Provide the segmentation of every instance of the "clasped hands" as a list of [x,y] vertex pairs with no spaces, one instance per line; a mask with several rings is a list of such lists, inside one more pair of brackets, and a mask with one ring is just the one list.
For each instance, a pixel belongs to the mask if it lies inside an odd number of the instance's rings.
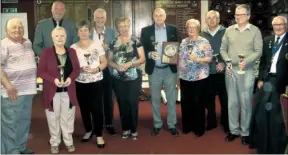
[[61,83],[59,79],[57,77],[54,81],[54,82],[57,87],[61,87],[65,86],[66,87],[70,85],[71,83],[71,78],[68,77],[64,83]]
[[83,66],[82,69],[84,72],[91,73],[96,73],[100,72],[100,71],[99,67],[95,68],[91,68],[90,66]]
[[116,69],[120,72],[125,72],[128,68],[132,67],[132,62],[127,62],[129,63],[123,63],[125,64],[118,65]]

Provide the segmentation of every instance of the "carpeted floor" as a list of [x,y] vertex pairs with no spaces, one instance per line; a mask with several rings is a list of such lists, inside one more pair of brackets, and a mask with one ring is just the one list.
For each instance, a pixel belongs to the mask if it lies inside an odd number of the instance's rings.
[[[96,147],[96,138],[84,144],[80,143],[80,139],[84,134],[84,130],[81,119],[79,108],[77,108],[77,111],[75,123],[74,138],[76,149],[75,153],[78,154],[148,154],[213,154],[250,154],[256,152],[253,150],[249,150],[248,146],[241,145],[239,138],[232,142],[228,142],[224,141],[225,135],[220,127],[208,132],[206,132],[204,136],[197,138],[192,134],[182,135],[181,133],[179,137],[172,137],[168,131],[167,125],[164,125],[164,129],[160,131],[160,135],[153,137],[149,135],[152,128],[152,119],[151,106],[149,102],[140,102],[139,107],[139,123],[138,127],[139,137],[139,141],[132,141],[131,139],[125,140],[120,138],[121,127],[117,103],[115,103],[114,113],[115,125],[118,135],[113,137],[104,132],[104,137],[106,142],[106,146],[103,150]],[[45,154],[50,153],[50,146],[48,145],[49,135],[48,127],[41,98],[39,95],[34,98],[31,131],[28,147],[33,148],[37,154]],[[177,106],[178,120],[178,124],[177,128],[181,131],[181,124],[180,117],[181,119],[180,105]],[[166,107],[163,103],[161,109],[164,123],[166,121]],[[58,153],[64,154],[68,153],[63,143],[60,145],[60,152]],[[219,114],[219,105],[217,102],[217,114]]]

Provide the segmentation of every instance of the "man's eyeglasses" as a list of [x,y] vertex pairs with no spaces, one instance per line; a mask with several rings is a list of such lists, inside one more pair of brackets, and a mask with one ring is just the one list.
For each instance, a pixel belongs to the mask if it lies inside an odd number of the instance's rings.
[[248,15],[250,14],[235,14],[234,17],[243,17]]
[[286,25],[283,23],[281,24],[272,24],[273,27],[281,27]]

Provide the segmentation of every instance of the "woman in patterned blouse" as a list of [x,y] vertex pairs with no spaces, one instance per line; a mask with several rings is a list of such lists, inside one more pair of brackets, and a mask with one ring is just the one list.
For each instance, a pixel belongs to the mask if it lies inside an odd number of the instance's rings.
[[139,39],[130,35],[130,19],[126,17],[118,17],[115,22],[115,26],[119,34],[119,36],[112,41],[109,47],[110,50],[108,58],[109,64],[113,70],[112,69],[113,85],[114,89],[117,99],[119,107],[121,122],[123,131],[122,136],[123,139],[127,139],[130,135],[134,141],[138,139],[137,127],[138,113],[138,108],[139,98],[142,80],[142,75],[139,66],[145,62],[145,57],[143,48],[141,43]]
[[186,22],[186,28],[188,37],[182,40],[180,47],[178,67],[181,89],[181,99],[182,121],[183,133],[186,134],[193,131],[198,138],[203,135],[205,131],[205,106],[204,108],[207,83],[207,78],[209,75],[209,64],[212,59],[212,51],[210,46],[209,41],[199,35],[200,31],[200,22],[195,19],[191,19]]
[[[77,24],[78,34],[80,40],[71,46],[76,51],[79,62],[81,69],[80,75],[76,80],[76,86],[77,96],[81,113],[82,119],[86,132],[86,133],[80,142],[87,142],[91,137],[92,139],[93,131],[96,135],[97,139],[97,148],[104,148],[105,144],[104,140],[102,136],[103,124],[103,106],[102,102],[103,94],[103,89],[102,85],[103,75],[102,70],[106,68],[107,62],[104,50],[101,44],[95,42],[89,38],[89,33],[92,28],[90,22],[87,20],[82,20]],[[93,129],[92,126],[92,121],[93,120]],[[93,119],[91,119],[91,114]]]

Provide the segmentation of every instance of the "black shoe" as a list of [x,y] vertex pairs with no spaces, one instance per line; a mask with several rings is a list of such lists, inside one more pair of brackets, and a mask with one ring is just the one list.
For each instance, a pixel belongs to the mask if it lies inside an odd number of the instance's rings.
[[206,131],[209,131],[215,128],[217,128],[217,124],[211,125],[208,124],[206,127]]
[[175,136],[179,136],[179,133],[176,128],[170,128],[169,130],[171,134],[171,135]]
[[223,128],[225,134],[231,133],[230,132],[229,128],[225,128],[224,126],[224,130]]
[[114,127],[112,126],[107,126],[106,129],[109,134],[113,136],[116,135],[116,132]]
[[159,133],[161,129],[162,128],[153,128],[153,130],[150,134],[152,135],[150,136],[157,136]]
[[105,147],[105,143],[103,144],[97,144],[97,146],[99,149],[103,149]]
[[229,142],[234,140],[239,137],[239,135],[235,135],[230,133],[226,136],[225,140]]
[[34,151],[31,149],[25,149],[24,151],[20,151],[20,154],[34,154]]
[[93,133],[91,133],[90,137],[87,139],[83,138],[81,139],[81,143],[83,143],[87,142],[93,137]]
[[199,137],[203,136],[205,132],[198,132],[200,133],[195,132],[195,136],[198,137]]
[[182,130],[183,135],[184,134],[187,134],[193,131],[191,130]]
[[246,145],[250,144],[249,143],[249,136],[242,136],[241,140],[241,144]]

